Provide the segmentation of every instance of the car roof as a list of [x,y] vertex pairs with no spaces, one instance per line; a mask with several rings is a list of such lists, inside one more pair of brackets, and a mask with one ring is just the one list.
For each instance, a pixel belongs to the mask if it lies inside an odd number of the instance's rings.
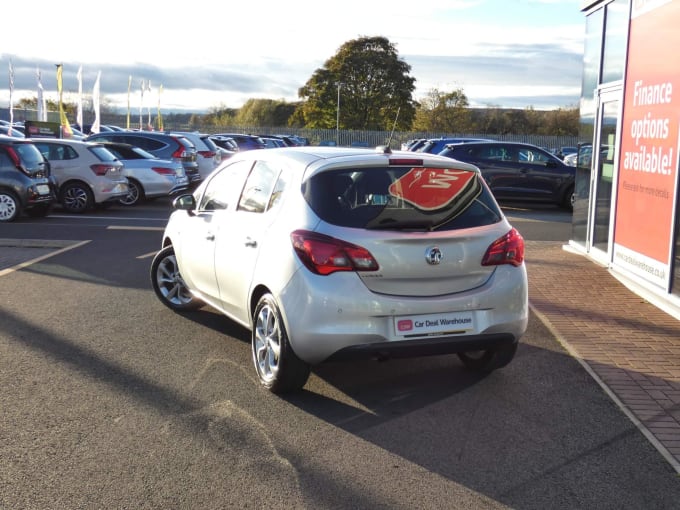
[[425,153],[421,154],[408,151],[393,151],[380,146],[374,150],[362,148],[314,146],[298,146],[294,147],[271,148],[265,151],[249,151],[237,152],[229,159],[230,163],[245,159],[255,159],[264,161],[285,159],[294,164],[305,166],[305,178],[314,174],[321,169],[344,168],[353,165],[357,167],[383,166],[388,165],[401,166],[410,165],[415,167],[428,166],[443,168],[450,168],[454,166],[459,169],[479,172],[478,168],[467,163],[455,161],[449,158],[435,154]]

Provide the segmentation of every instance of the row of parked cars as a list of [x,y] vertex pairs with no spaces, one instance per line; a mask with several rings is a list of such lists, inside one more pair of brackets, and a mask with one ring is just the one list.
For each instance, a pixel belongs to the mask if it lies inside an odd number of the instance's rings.
[[[57,201],[65,212],[82,213],[96,206],[104,206],[114,203],[131,206],[148,199],[175,195],[185,190],[193,189],[226,159],[238,151],[270,147],[258,136],[229,133],[210,135],[193,132],[165,132],[133,131],[108,127],[95,134],[76,136],[72,138],[26,138],[19,124],[7,129],[8,135],[0,134],[0,221],[13,221],[23,212],[35,216],[46,216]],[[276,139],[285,144],[303,144],[301,141],[272,136],[265,137],[270,140]]]
[[439,138],[414,140],[401,148],[415,152],[437,154],[472,164],[480,169],[481,174],[496,198],[502,201],[552,203],[572,211],[575,198],[575,167],[567,164],[555,154],[547,150],[528,143],[489,140],[477,138]]

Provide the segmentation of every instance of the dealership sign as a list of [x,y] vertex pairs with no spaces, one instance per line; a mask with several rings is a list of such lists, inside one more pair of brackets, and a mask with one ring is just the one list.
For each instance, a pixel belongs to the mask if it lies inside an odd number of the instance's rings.
[[666,290],[670,287],[673,228],[678,180],[678,153],[680,142],[679,122],[680,118],[680,68],[677,64],[677,49],[680,45],[680,32],[677,28],[680,17],[680,1],[633,0],[623,113],[623,121],[614,236],[614,258],[613,263]]

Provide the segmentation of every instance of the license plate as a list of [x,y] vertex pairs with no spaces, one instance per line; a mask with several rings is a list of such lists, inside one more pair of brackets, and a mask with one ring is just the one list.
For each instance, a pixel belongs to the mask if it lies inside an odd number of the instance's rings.
[[426,335],[448,333],[466,333],[474,330],[474,318],[472,312],[451,312],[447,313],[394,317],[394,326],[396,335],[401,336],[409,336]]
[[50,194],[50,189],[48,185],[40,184],[42,185],[37,185],[36,188],[39,194],[42,195],[46,195]]

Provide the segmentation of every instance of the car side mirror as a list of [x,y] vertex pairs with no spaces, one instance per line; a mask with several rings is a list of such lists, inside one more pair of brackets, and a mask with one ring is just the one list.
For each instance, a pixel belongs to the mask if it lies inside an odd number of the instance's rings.
[[189,215],[193,215],[193,212],[196,208],[196,202],[194,196],[191,194],[185,194],[177,197],[173,200],[172,205],[175,210],[183,210],[188,211]]

